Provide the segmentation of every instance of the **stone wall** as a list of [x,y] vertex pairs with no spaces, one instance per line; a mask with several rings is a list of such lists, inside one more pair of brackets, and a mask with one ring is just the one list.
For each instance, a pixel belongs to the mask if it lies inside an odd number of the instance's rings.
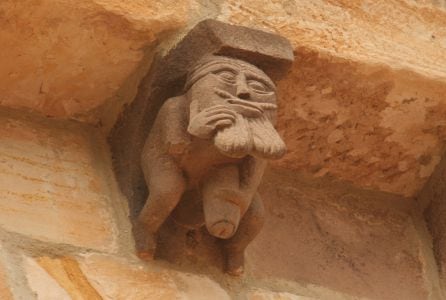
[[[343,299],[339,294],[320,287],[304,287],[285,276],[282,282],[275,282],[272,276],[264,285],[263,271],[253,268],[250,275],[241,281],[222,274],[218,268],[196,263],[198,252],[185,258],[183,266],[161,260],[148,264],[136,259],[129,221],[127,203],[119,191],[113,174],[109,151],[104,138],[96,128],[70,121],[50,120],[28,113],[2,109],[0,115],[0,288],[0,299],[105,299],[188,299],[268,299],[273,296],[279,299],[302,299],[296,293],[314,296],[323,295]],[[184,244],[180,250],[183,254],[193,250]],[[254,260],[262,259],[253,255],[253,266],[258,264]],[[163,255],[170,256],[173,249]]]
[[[119,0],[5,0],[0,3],[0,230],[0,299],[7,299],[420,299],[444,299],[444,166],[446,91],[446,5],[445,1],[385,0],[252,1],[236,0],[189,0],[185,1]],[[195,24],[207,17],[280,34],[288,38],[294,47],[295,63],[286,77],[278,83],[279,107],[278,129],[288,144],[289,152],[283,159],[271,165],[260,188],[268,211],[265,229],[248,249],[246,273],[241,279],[222,274],[212,241],[195,236],[167,221],[161,233],[171,237],[160,247],[159,260],[145,264],[135,257],[126,199],[117,187],[106,138],[120,112],[144,87],[143,79],[156,55],[163,55]]]

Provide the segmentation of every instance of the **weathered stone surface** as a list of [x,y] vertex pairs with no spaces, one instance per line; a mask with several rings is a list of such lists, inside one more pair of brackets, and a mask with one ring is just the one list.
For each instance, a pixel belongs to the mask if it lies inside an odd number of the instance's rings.
[[1,111],[0,117],[0,227],[8,231],[20,233],[39,240],[103,250],[114,250],[117,245],[117,231],[111,208],[113,201],[120,194],[112,194],[109,178],[110,174],[107,170],[107,160],[103,158],[107,153],[99,137],[94,135],[89,128],[85,128],[69,123],[63,124],[55,122],[42,121],[36,118],[16,115],[13,111]]
[[[132,94],[122,90],[126,81],[132,73],[137,72],[144,57],[145,48],[152,46],[161,33],[176,29],[185,23],[189,1],[169,1],[133,0],[129,1],[111,0],[53,1],[47,0],[41,1],[29,0],[23,1],[7,0],[0,3],[0,39],[2,46],[0,50],[0,104],[5,106],[30,108],[51,116],[68,117],[83,115],[102,105],[110,98],[120,104],[131,100]],[[135,78],[133,85],[138,82]]]
[[418,196],[417,200],[424,211],[424,215],[430,232],[432,236],[433,247],[434,253],[438,266],[442,283],[445,288],[446,286],[446,160],[444,156],[438,167],[424,188]]
[[256,291],[252,291],[247,294],[247,300],[318,300],[315,298],[308,297],[302,296],[300,296],[288,293],[273,292],[264,290],[254,290]]
[[216,283],[204,276],[165,270],[155,266],[149,267],[136,260],[93,254],[81,258],[65,257],[49,257],[45,256],[34,258],[24,257],[24,265],[27,278],[31,288],[37,295],[38,299],[135,299],[163,299],[168,300],[173,299],[196,300],[206,299],[229,300],[228,294]]
[[173,299],[196,300],[207,299],[228,300],[230,299],[226,292],[216,283],[204,276],[159,269],[158,267],[147,265],[138,261],[133,261],[126,259],[108,256],[92,255],[86,257],[80,261],[81,268],[89,280],[102,296],[108,299],[147,299],[148,296],[152,299]]
[[202,19],[212,16],[220,20],[274,32],[286,37],[293,43],[297,60],[294,70],[280,86],[282,112],[279,127],[290,143],[290,153],[280,165],[304,170],[319,176],[330,174],[361,186],[411,196],[419,191],[439,160],[439,151],[444,145],[445,130],[440,117],[445,109],[443,97],[446,74],[445,70],[446,14],[444,1],[428,0],[364,0],[352,2],[347,0],[304,1],[228,0],[219,2],[203,0],[174,2],[170,0],[157,1],[141,0],[122,1],[112,0],[78,0],[75,6],[68,1],[7,1],[0,5],[2,28],[0,35],[3,47],[0,51],[0,103],[7,106],[31,108],[52,116],[69,116],[101,123],[110,128],[123,104],[129,102],[136,94],[136,87],[149,65],[152,55],[141,49],[151,48],[172,30],[189,28]]
[[[28,284],[30,288],[36,295],[38,299],[56,299],[67,300],[72,299],[66,291],[54,278],[49,275],[45,269],[41,266],[33,259],[28,257],[24,257],[23,267]],[[78,294],[75,296],[79,296]]]
[[288,145],[289,153],[277,165],[286,168],[305,170],[316,177],[325,176],[332,176],[352,182],[360,186],[408,196],[413,196],[421,189],[439,162],[446,132],[444,117],[446,106],[443,96],[446,92],[446,85],[442,82],[431,81],[411,72],[390,70],[382,67],[358,64],[309,51],[302,50],[297,52],[295,66],[287,78],[279,84],[280,95],[279,106],[279,122],[278,127]]
[[174,299],[178,297],[179,293],[173,280],[166,272],[160,271],[149,271],[141,264],[134,261],[130,262],[124,259],[93,255],[81,260],[81,268],[85,275],[102,297],[106,299],[145,299],[149,296],[155,299]]
[[433,7],[446,8],[446,1],[444,0],[412,0],[412,2],[420,6],[421,7]]
[[229,300],[231,299],[226,291],[217,283],[206,276],[202,275],[197,275],[189,273],[184,273],[176,272],[171,275],[175,278],[175,280],[178,287],[181,291],[181,295],[182,299],[195,300],[205,300],[210,299],[225,300]]
[[311,283],[351,295],[375,299],[425,299],[429,295],[431,282],[428,277],[427,261],[423,254],[421,235],[410,214],[410,207],[405,207],[405,200],[381,193],[360,192],[345,184],[331,183],[326,181],[314,182],[298,174],[279,171],[271,172],[265,175],[263,188],[260,189],[265,203],[267,214],[264,228],[257,238],[247,250],[247,263],[250,276],[257,278],[281,278],[291,281]]
[[0,262],[0,299],[5,300],[11,300],[13,299],[10,287],[7,280],[7,272],[2,262]]
[[330,174],[358,185],[412,197],[420,190],[438,162],[440,151],[444,146],[445,127],[442,120],[446,104],[443,96],[446,90],[445,53],[446,33],[445,29],[446,12],[430,5],[436,1],[374,1],[364,0],[352,2],[347,0],[325,1],[297,1],[274,2],[262,0],[250,1],[229,0],[222,3],[219,19],[242,25],[260,28],[282,34],[290,40],[295,48],[296,59],[293,70],[279,86],[280,103],[279,128],[288,143],[290,152],[279,165],[283,167],[306,170],[318,176]]
[[223,2],[219,19],[237,24],[264,29],[279,33],[288,38],[296,48],[305,47],[323,52],[327,52],[334,56],[345,58],[355,62],[359,61],[372,63],[385,64],[395,69],[406,68],[420,73],[429,77],[440,77],[445,79],[446,71],[443,67],[446,63],[445,50],[446,32],[444,28],[446,21],[446,11],[441,10],[434,6],[421,6],[422,2],[429,1],[395,0],[360,0],[352,2],[348,0],[299,1],[237,0],[228,0]]
[[[289,176],[275,173],[266,179],[263,190],[269,217],[263,236],[251,247],[247,258],[248,270],[247,285],[261,275],[269,287],[271,278],[281,278],[303,283],[309,282],[357,295],[378,299],[425,299],[429,297],[427,264],[421,247],[430,247],[429,241],[422,241],[405,204],[411,207],[411,199],[402,199],[384,194],[362,193],[344,185],[344,191],[328,180],[332,177],[347,180],[358,186],[409,196],[415,195],[425,183],[440,160],[446,135],[444,122],[446,63],[446,13],[444,0],[341,0],[297,1],[237,0],[155,1],[143,0],[19,1],[7,0],[0,3],[0,42],[0,104],[4,106],[27,107],[52,116],[81,118],[92,122],[107,119],[109,127],[122,104],[132,99],[139,81],[151,58],[150,48],[159,42],[166,42],[163,35],[184,25],[189,13],[188,28],[209,15],[234,23],[260,28],[284,35],[292,41],[297,59],[293,69],[279,85],[280,102],[279,127],[291,151],[276,167],[301,170],[312,175],[313,179],[287,183]],[[107,204],[110,196],[100,179],[110,175],[98,171],[98,155],[92,155],[90,135],[80,134],[79,127],[52,129],[40,122],[19,121],[11,116],[2,116],[0,121],[0,227],[44,241],[107,250],[116,247],[115,226]],[[120,294],[124,290],[160,291],[168,296],[185,297],[181,276],[156,277],[150,268],[125,259],[81,259],[81,266],[74,258],[40,258],[25,267],[30,285],[42,297],[75,297],[77,288],[94,300],[96,293],[105,298]],[[440,187],[424,193],[420,199],[434,239],[434,247],[443,277],[445,273],[445,216],[442,166],[434,182],[439,182]],[[216,295],[228,296],[212,280],[194,277],[194,287],[210,286],[217,288]],[[109,288],[114,279],[122,288]],[[193,288],[194,297],[200,294],[200,288]],[[314,177],[330,177],[313,183]],[[79,278],[73,283],[68,274]],[[148,279],[156,282],[147,288]],[[192,1],[194,10],[186,11]]]

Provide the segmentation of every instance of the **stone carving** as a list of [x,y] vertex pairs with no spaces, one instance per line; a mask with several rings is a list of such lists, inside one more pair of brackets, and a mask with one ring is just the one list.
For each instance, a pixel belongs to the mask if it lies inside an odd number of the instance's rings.
[[150,192],[147,200],[135,223],[134,230],[138,254],[142,259],[152,259],[155,251],[157,231],[171,214],[179,224],[193,228],[198,228],[205,225],[211,235],[223,240],[227,272],[236,276],[243,272],[244,258],[244,250],[259,232],[264,222],[263,204],[257,190],[263,175],[267,160],[280,158],[287,151],[284,143],[274,128],[276,113],[276,88],[271,79],[260,69],[246,61],[224,56],[206,55],[188,73],[183,95],[168,99],[160,109],[146,141],[142,154],[142,167],[147,185]]

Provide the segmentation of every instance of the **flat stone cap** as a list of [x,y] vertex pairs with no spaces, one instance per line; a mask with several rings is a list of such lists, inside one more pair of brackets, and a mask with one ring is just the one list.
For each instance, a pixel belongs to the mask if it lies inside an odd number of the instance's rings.
[[216,20],[208,19],[199,23],[178,43],[176,47],[169,52],[164,59],[165,73],[166,77],[162,76],[168,83],[183,77],[192,66],[204,56],[211,54],[232,57],[244,60],[260,68],[274,80],[280,79],[284,75],[291,65],[294,59],[293,49],[289,41],[285,38],[279,35],[251,28],[224,23]]

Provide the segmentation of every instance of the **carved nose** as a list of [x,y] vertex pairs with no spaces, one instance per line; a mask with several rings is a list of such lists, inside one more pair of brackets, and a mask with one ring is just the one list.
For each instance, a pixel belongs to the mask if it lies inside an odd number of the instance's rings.
[[239,92],[238,90],[237,95],[237,97],[244,100],[248,100],[250,97],[250,93],[247,91],[241,91]]
[[246,81],[246,76],[245,78],[244,74],[240,74],[237,79],[237,89],[236,94],[238,98],[246,100],[250,99],[250,95],[251,96],[249,88]]

